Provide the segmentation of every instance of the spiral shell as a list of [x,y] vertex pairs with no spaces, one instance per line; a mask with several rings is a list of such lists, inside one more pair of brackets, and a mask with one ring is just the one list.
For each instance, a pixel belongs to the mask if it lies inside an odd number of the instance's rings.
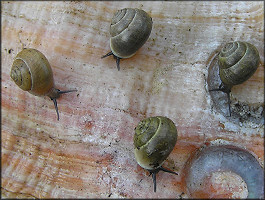
[[12,66],[10,76],[14,81],[21,89],[29,92],[34,95],[39,96],[45,95],[52,89],[54,84],[52,70],[48,61],[44,55],[39,51],[35,49],[27,48],[29,49],[24,49],[20,52],[16,56]]
[[259,54],[257,49],[256,48],[256,47],[249,43],[245,42],[236,41],[236,42],[227,43],[222,49],[219,55],[219,69],[220,77],[222,81],[225,85],[231,85],[229,86],[240,84],[242,83],[251,77],[254,73],[258,67],[260,60]]
[[134,55],[139,48],[143,46],[143,45],[147,40],[151,32],[152,28],[152,18],[144,11],[140,9],[125,8],[117,11],[112,19],[110,27],[110,32],[111,36],[110,41],[110,48],[114,55],[120,58],[128,58]]
[[139,123],[135,129],[134,142],[135,151],[135,156],[137,161],[140,166],[148,170],[152,170],[156,169],[160,167],[171,152],[176,144],[177,138],[177,130],[175,125],[172,120],[168,118],[160,116],[155,117],[151,117],[143,120]]
[[188,160],[185,166],[186,171],[185,177],[186,185],[191,197],[196,198],[215,198],[215,195],[219,195],[213,193],[213,191],[208,188],[211,184],[207,184],[207,177],[211,176],[215,172],[232,172],[238,175],[246,182],[248,191],[248,198],[264,199],[264,170],[259,163],[255,157],[249,152],[236,146],[230,145],[221,145],[217,146],[211,146],[202,148],[195,152]]

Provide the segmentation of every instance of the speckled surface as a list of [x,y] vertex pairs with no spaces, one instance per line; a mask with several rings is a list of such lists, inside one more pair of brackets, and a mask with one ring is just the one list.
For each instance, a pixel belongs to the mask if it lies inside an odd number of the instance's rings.
[[[208,89],[207,81],[209,64],[218,49],[228,42],[239,40],[250,42],[257,47],[261,57],[261,63],[255,74],[246,82],[233,88],[232,95],[243,102],[260,103],[264,105],[264,6],[263,2],[153,2],[136,2],[2,2],[2,43],[1,47],[2,77],[1,91],[2,97],[2,153],[1,158],[2,174],[2,195],[6,197],[69,198],[173,198],[188,197],[183,179],[185,164],[192,152],[206,143],[219,139],[247,149],[257,157],[262,166],[264,165],[264,125],[248,128],[232,122],[214,108]],[[157,176],[157,192],[153,193],[153,182],[148,172],[136,164],[133,151],[133,136],[135,127],[142,118],[159,115],[169,117],[176,125],[179,133],[177,144],[163,166],[178,172],[178,176],[161,172]],[[36,97],[18,88],[8,75],[14,58],[18,52],[27,47],[38,49],[46,56],[50,63],[54,73],[55,86],[62,90],[75,89],[79,92],[62,95],[58,102],[61,121],[57,121],[53,103],[46,97]],[[100,59],[100,57],[110,51],[109,42],[109,26],[113,15],[117,9],[133,7],[144,9],[153,19],[153,27],[150,37],[141,49],[130,59],[122,59],[120,64],[121,70],[117,71],[115,60],[111,57]],[[233,184],[238,184],[235,177]]]

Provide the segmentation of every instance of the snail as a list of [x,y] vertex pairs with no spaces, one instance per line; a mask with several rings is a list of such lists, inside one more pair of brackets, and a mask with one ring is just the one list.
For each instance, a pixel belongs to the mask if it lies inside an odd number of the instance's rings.
[[235,41],[237,42],[231,42],[226,44],[221,50],[219,54],[218,60],[219,70],[219,75],[222,82],[219,87],[220,88],[215,89],[211,89],[208,91],[221,91],[227,94],[228,100],[229,109],[230,117],[231,115],[230,100],[230,96],[231,88],[235,85],[241,84],[250,78],[254,74],[257,69],[259,65],[260,59],[259,53],[255,46],[247,42]]
[[169,170],[162,167],[162,165],[173,149],[176,143],[177,139],[177,129],[173,121],[166,117],[157,116],[155,117],[150,117],[143,120],[139,122],[139,123],[135,129],[134,142],[134,152],[137,163],[143,168],[149,171],[152,176],[154,185],[154,192],[156,192],[156,174],[160,171],[162,171],[178,175],[177,173]]
[[101,57],[102,58],[113,55],[114,59],[116,59],[117,68],[120,70],[119,62],[120,64],[120,59],[132,57],[140,47],[142,47],[149,37],[152,29],[152,18],[144,11],[140,9],[134,8],[125,8],[117,11],[114,15],[111,22],[110,29],[111,38],[110,39],[110,50],[112,51]]
[[189,193],[192,198],[216,198],[216,195],[220,198],[219,194],[212,193],[214,190],[207,188],[212,186],[208,181],[213,174],[214,173],[227,172],[234,173],[240,176],[245,182],[247,186],[248,192],[248,198],[260,199],[264,199],[264,170],[255,157],[251,153],[246,150],[236,146],[232,145],[215,145],[211,146],[204,146],[193,153],[188,160],[185,166],[185,182]]
[[11,70],[10,76],[13,80],[22,90],[27,91],[32,94],[36,96],[48,96],[53,101],[57,115],[57,119],[59,120],[59,115],[57,103],[56,99],[60,97],[61,94],[76,91],[78,90],[73,90],[61,91],[58,89],[54,88],[54,83],[52,70],[48,61],[44,55],[39,51],[35,49],[30,48],[26,48],[17,54],[14,60]]

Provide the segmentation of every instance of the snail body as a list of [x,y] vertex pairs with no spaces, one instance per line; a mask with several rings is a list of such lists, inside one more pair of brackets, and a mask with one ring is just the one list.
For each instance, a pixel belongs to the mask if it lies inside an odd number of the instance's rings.
[[208,189],[208,187],[211,187],[211,183],[207,184],[207,181],[212,174],[216,172],[230,172],[234,173],[238,175],[246,182],[248,191],[248,198],[260,199],[264,199],[264,170],[261,166],[257,160],[251,153],[246,150],[236,146],[230,145],[219,145],[213,146],[204,147],[194,152],[187,162],[185,166],[186,171],[185,178],[186,185],[189,193],[192,198],[216,198],[216,196],[220,198],[219,194],[214,194],[212,189]]
[[135,129],[134,142],[134,151],[136,160],[139,165],[150,172],[153,177],[154,187],[154,191],[156,191],[156,175],[160,170],[171,173],[178,174],[174,172],[166,169],[161,166],[173,149],[176,143],[177,139],[177,130],[175,125],[172,120],[166,117],[158,116],[156,117],[150,117],[145,119],[140,122]]
[[108,56],[113,55],[116,60],[118,71],[119,69],[119,60],[122,58],[127,58],[131,57],[135,54],[138,49],[142,47],[149,37],[152,29],[152,18],[144,11],[140,9],[134,8],[125,8],[117,11],[114,15],[111,22],[110,29],[110,33],[111,37],[110,40],[110,44],[111,52],[101,57],[103,58]]
[[18,53],[14,60],[11,70],[10,76],[13,80],[22,90],[27,91],[32,94],[36,96],[48,96],[53,100],[59,121],[59,115],[58,110],[57,103],[56,99],[60,97],[60,94],[71,92],[76,90],[61,91],[58,89],[54,88],[54,84],[53,73],[49,63],[46,57],[39,51],[31,48],[27,48]]
[[247,42],[235,41],[237,42],[231,42],[226,44],[221,50],[218,57],[219,74],[221,81],[219,88],[211,89],[208,91],[221,91],[227,94],[228,99],[229,111],[231,117],[230,102],[230,98],[231,88],[235,85],[241,84],[250,78],[254,74],[257,69],[259,65],[260,59],[259,53],[255,46]]

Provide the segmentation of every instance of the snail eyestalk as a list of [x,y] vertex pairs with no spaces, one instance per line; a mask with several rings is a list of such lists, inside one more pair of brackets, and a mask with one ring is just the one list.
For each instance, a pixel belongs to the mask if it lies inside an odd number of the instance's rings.
[[114,59],[116,59],[116,62],[118,71],[120,71],[120,64],[119,66],[120,60],[121,58],[118,57],[113,54],[113,52],[110,52],[105,55],[100,58],[103,58],[113,55]]
[[111,52],[107,53],[107,54],[102,56],[101,59],[109,56],[114,55],[113,52]]
[[228,86],[222,83],[221,83],[219,87],[220,88],[212,89],[208,90],[211,91],[219,91],[223,92],[227,94],[228,101],[229,115],[231,118],[231,104],[230,106],[231,102],[230,97],[231,90],[231,86]]
[[120,59],[122,59],[116,56],[113,57],[116,58],[116,62],[118,71],[120,71],[120,65],[119,67]]
[[156,192],[156,175],[159,171],[163,171],[168,173],[172,173],[173,174],[178,175],[178,173],[172,171],[164,168],[161,166],[160,167],[154,170],[148,170],[150,174],[151,175],[152,175],[154,186],[154,192]]
[[60,91],[58,88],[58,93],[61,94],[72,92],[76,92],[77,90],[76,89],[72,90]]
[[63,94],[71,92],[75,92],[78,90],[71,90],[61,91],[58,89],[54,89],[53,91],[57,94],[53,96],[55,97],[51,97],[50,95],[50,97],[54,104],[57,115],[57,119],[59,122],[59,113],[57,104],[57,100],[56,99],[60,97],[60,94]]
[[53,98],[50,99],[53,101],[57,115],[57,119],[59,122],[59,115],[57,103],[56,98],[51,99]]

